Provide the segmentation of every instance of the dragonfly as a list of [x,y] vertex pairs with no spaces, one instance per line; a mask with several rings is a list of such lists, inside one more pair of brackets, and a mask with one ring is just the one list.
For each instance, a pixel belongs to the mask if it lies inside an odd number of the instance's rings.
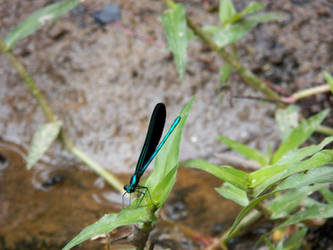
[[145,189],[149,191],[147,187],[139,185],[140,179],[152,161],[180,122],[181,118],[180,116],[176,117],[176,118],[160,143],[159,142],[164,128],[166,117],[166,109],[164,103],[158,103],[155,107],[151,116],[148,129],[146,136],[134,173],[131,177],[129,184],[124,186],[124,190],[128,193],[132,193],[139,189]]

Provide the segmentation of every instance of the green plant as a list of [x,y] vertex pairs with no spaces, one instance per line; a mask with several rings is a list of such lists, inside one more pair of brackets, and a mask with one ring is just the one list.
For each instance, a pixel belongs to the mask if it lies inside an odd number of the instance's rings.
[[180,113],[181,120],[179,124],[156,158],[154,170],[145,181],[144,184],[149,190],[151,199],[144,199],[141,202],[141,197],[136,199],[127,207],[118,213],[108,214],[102,217],[100,220],[84,229],[62,249],[69,249],[97,235],[108,233],[119,226],[128,225],[135,223],[141,223],[142,225],[141,229],[144,233],[145,236],[137,247],[142,248],[145,244],[149,234],[157,220],[155,214],[164,204],[175,182],[177,170],[179,165],[178,161],[179,149],[181,138],[182,130],[184,126],[190,109],[194,99],[192,99],[183,109]]
[[[180,166],[196,168],[208,172],[226,182],[216,190],[220,195],[235,202],[243,207],[230,229],[221,237],[221,241],[225,243],[235,236],[245,227],[262,215],[267,219],[276,222],[276,230],[295,224],[299,229],[296,235],[284,244],[290,245],[294,238],[300,239],[304,237],[306,230],[307,220],[332,217],[333,213],[332,193],[328,187],[333,181],[333,168],[328,165],[333,163],[333,149],[323,149],[333,141],[333,137],[327,137],[320,144],[300,147],[311,135],[329,113],[327,109],[301,123],[295,129],[291,126],[294,121],[287,119],[295,109],[292,107],[287,110],[279,110],[278,120],[280,125],[282,143],[274,153],[265,155],[254,149],[226,137],[220,136],[219,140],[243,156],[260,164],[261,168],[255,171],[248,173],[229,166],[218,166],[199,159],[183,162]],[[326,202],[319,202],[309,196],[317,190],[321,193]],[[297,247],[287,249],[298,249]],[[253,212],[257,215],[253,217]]]

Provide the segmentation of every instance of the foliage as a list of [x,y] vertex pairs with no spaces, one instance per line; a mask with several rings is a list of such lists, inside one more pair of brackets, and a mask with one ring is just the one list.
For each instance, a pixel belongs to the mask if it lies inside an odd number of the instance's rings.
[[[220,26],[215,26],[211,25],[203,27],[203,30],[209,34],[213,35],[213,39],[221,48],[235,43],[239,41],[252,29],[257,25],[264,22],[279,20],[283,18],[280,14],[274,13],[256,13],[264,8],[264,4],[255,2],[251,3],[239,12],[236,11],[231,0],[220,0],[219,11]],[[178,70],[180,79],[182,82],[186,65],[186,49],[188,36],[186,36],[186,25],[185,10],[181,4],[169,3],[170,8],[163,14],[162,19],[163,25],[167,38],[169,47],[174,55],[176,66]],[[227,63],[224,63],[224,65],[220,67],[220,79],[221,83],[226,82],[232,70],[231,66]],[[237,53],[232,53],[233,58],[237,60]]]
[[80,0],[63,0],[52,4],[51,4],[35,12],[18,25],[18,26],[5,37],[4,41],[8,49],[11,49],[16,43],[34,32],[42,26],[46,24],[46,23],[50,23],[54,21],[68,12],[80,3]]
[[167,37],[169,49],[172,51],[175,60],[176,66],[178,70],[180,81],[181,83],[183,80],[186,67],[187,56],[186,58],[187,42],[188,37],[187,34],[187,26],[185,16],[185,10],[182,4],[175,4],[169,9],[164,12],[162,16],[162,21],[165,32]]
[[331,93],[333,94],[333,77],[326,71],[324,71],[324,77],[330,88]]
[[62,126],[62,122],[60,121],[55,121],[57,122],[48,123],[41,125],[36,132],[32,140],[31,146],[30,146],[27,158],[27,168],[30,169],[43,155],[52,143],[57,137],[58,136]]
[[[230,174],[237,170],[230,166],[219,166],[199,160],[194,160],[185,162],[184,166],[197,168],[215,175],[225,182],[222,186],[216,189],[219,194],[231,200],[244,207],[234,222],[225,239],[227,240],[233,237],[235,232],[243,219],[254,209],[258,209],[266,216],[272,220],[284,221],[276,228],[282,228],[292,224],[304,225],[304,221],[309,219],[326,218],[333,216],[332,197],[332,193],[328,188],[329,184],[333,184],[333,168],[327,164],[333,164],[333,149],[322,149],[333,141],[333,137],[327,137],[320,144],[300,147],[311,135],[316,127],[323,121],[328,114],[327,109],[311,117],[294,128],[282,129],[282,144],[271,157],[263,155],[257,151],[243,144],[221,136],[219,139],[228,146],[242,155],[261,164],[262,168],[250,173],[236,171],[239,181],[235,181],[234,177],[227,177],[226,172],[222,176],[218,173],[227,169]],[[309,196],[316,191],[320,191],[327,203],[323,202],[318,202]],[[293,116],[289,116],[291,109],[277,111],[280,117],[290,117],[294,120]],[[304,230],[298,231],[294,237],[302,237],[305,235]],[[292,244],[289,242],[296,242],[291,239],[284,244]],[[241,186],[239,180],[243,180]],[[209,170],[206,165],[210,165]],[[287,124],[295,123],[292,121]],[[242,184],[247,183],[246,187]]]

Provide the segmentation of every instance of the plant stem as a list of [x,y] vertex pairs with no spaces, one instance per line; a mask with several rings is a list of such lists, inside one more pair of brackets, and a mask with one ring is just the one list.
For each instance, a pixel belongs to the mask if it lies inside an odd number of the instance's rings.
[[321,133],[329,136],[333,136],[333,129],[330,127],[325,126],[321,125],[319,125],[316,129],[315,131],[319,133]]
[[[276,105],[281,108],[286,107],[286,105],[284,102],[290,103],[294,103],[294,98],[303,98],[314,93],[320,93],[325,92],[329,90],[329,85],[324,85],[327,87],[321,86],[308,90],[301,91],[294,95],[289,98],[280,98],[278,94],[248,69],[246,67],[239,63],[239,61],[230,54],[223,48],[220,48],[210,36],[208,35],[198,26],[186,15],[187,24],[200,39],[210,47],[210,49],[218,53],[225,62],[232,66],[240,76],[248,85],[257,90],[263,93],[268,98],[276,101]],[[319,126],[315,131],[328,135],[333,135],[333,129],[328,127],[323,126]],[[170,9],[176,3],[172,0],[164,0],[165,5],[167,5]]]
[[73,146],[70,151],[70,152],[88,166],[93,170],[105,180],[119,192],[123,192],[123,184],[113,175],[99,164],[91,158],[81,150],[75,146]]
[[[50,122],[54,122],[58,119],[47,100],[42,93],[35,82],[30,76],[23,64],[18,60],[6,46],[0,38],[0,50],[7,58],[11,64],[17,71],[19,75],[28,87],[33,96],[37,101],[41,108],[46,118]],[[102,167],[96,162],[90,158],[82,151],[76,147],[74,143],[64,131],[62,128],[59,135],[59,138],[64,148],[70,152],[92,169],[118,191],[121,192],[123,191],[123,186],[121,182],[113,175]]]
[[329,92],[330,90],[330,89],[329,85],[325,84],[326,85],[323,85],[307,89],[303,90],[300,91],[295,93],[291,96],[295,101],[295,102],[303,98],[305,98],[314,95],[322,93]]
[[52,110],[48,104],[48,102],[39,89],[36,85],[33,79],[32,79],[23,65],[10,51],[8,51],[6,46],[0,38],[0,50],[7,58],[13,67],[15,68],[22,79],[28,87],[33,96],[37,101],[40,106],[41,106],[42,110],[48,121],[52,122],[58,120],[52,111]]
[[[186,18],[188,25],[193,31],[197,35],[201,38],[200,39],[210,47],[210,49],[218,53],[225,62],[232,66],[244,81],[253,88],[265,94],[266,97],[279,101],[280,99],[279,95],[248,69],[244,66],[238,62],[238,60],[233,58],[224,48],[219,47],[209,35],[208,35],[199,27],[186,15]],[[278,103],[277,105],[282,107],[284,104]]]

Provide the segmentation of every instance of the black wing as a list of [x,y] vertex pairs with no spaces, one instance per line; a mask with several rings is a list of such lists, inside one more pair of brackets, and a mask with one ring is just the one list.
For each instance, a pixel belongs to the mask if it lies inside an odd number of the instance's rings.
[[145,141],[138,160],[136,167],[135,172],[138,176],[142,176],[141,170],[154,152],[158,144],[161,137],[163,131],[166,118],[166,109],[164,104],[162,103],[158,103],[155,107],[151,117],[146,137]]

